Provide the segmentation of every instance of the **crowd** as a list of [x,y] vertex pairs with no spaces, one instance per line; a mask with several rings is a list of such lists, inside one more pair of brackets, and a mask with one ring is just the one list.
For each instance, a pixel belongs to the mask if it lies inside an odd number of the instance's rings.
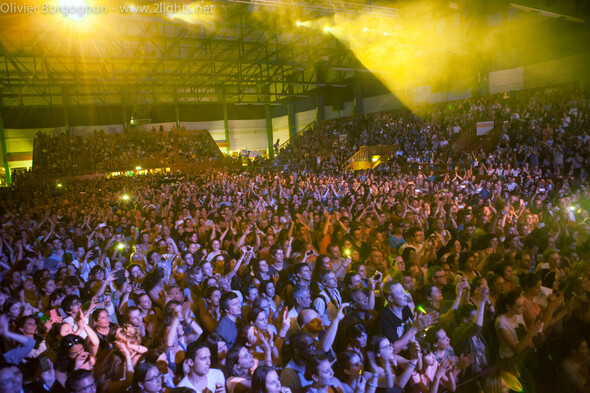
[[[4,348],[0,360],[0,392],[92,392],[331,393],[552,391],[588,392],[590,388],[590,260],[588,104],[583,88],[542,89],[511,98],[490,97],[457,103],[447,112],[435,107],[423,118],[382,114],[357,120],[366,125],[350,143],[397,143],[401,152],[372,172],[343,173],[327,157],[339,155],[339,145],[311,151],[309,166],[264,170],[231,171],[78,181],[57,189],[47,185],[18,185],[1,191],[0,267],[3,284],[0,290],[0,334]],[[452,154],[450,147],[455,128],[491,114],[503,125],[503,135],[491,155],[477,151]],[[318,145],[316,133],[307,133],[279,154],[279,163]],[[424,152],[433,166],[440,157],[445,174],[433,174],[408,165]],[[313,130],[335,136],[355,120],[319,122]],[[467,171],[453,171],[459,156],[470,165]],[[387,130],[379,133],[376,121],[383,121]]]
[[220,158],[221,154],[215,142],[210,136],[208,132],[187,132],[184,127],[177,131],[175,128],[169,132],[164,132],[162,126],[158,132],[154,127],[151,132],[132,132],[116,134],[107,134],[102,130],[95,130],[93,134],[84,137],[67,135],[63,133],[38,133],[35,139],[33,154],[33,170],[36,174],[51,173],[59,174],[104,171],[118,171],[129,169],[129,166],[157,167],[168,166],[175,164],[187,164],[205,162]]

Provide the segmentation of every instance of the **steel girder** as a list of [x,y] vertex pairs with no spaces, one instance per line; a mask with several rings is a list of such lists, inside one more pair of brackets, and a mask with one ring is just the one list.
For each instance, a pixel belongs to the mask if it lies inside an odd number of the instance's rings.
[[[329,34],[307,30],[300,31],[273,21],[264,24],[250,13],[237,12],[233,7],[244,7],[244,4],[228,2],[224,19],[211,24],[193,25],[171,21],[159,17],[108,15],[108,28],[101,29],[99,34],[80,38],[34,30],[0,28],[0,84],[4,97],[12,98],[12,105],[63,105],[120,103],[193,102],[205,101],[222,102],[274,102],[287,97],[304,96],[319,83],[342,84],[347,74],[339,70],[363,68],[351,53]],[[319,62],[326,71],[325,80],[318,81],[316,70]]]

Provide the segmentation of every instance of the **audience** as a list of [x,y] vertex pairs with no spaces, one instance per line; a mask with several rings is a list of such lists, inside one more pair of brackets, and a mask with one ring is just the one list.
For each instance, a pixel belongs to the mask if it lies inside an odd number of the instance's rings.
[[[210,172],[181,172],[124,178],[65,181],[61,188],[28,178],[0,191],[0,334],[1,338],[0,385],[5,391],[98,392],[158,392],[167,391],[281,393],[325,392],[368,393],[391,391],[496,391],[499,382],[511,390],[588,392],[590,361],[587,344],[590,328],[590,240],[588,162],[590,155],[588,92],[578,85],[523,91],[508,98],[491,96],[428,107],[420,115],[399,111],[315,123],[270,160],[256,160],[244,168],[231,159],[218,160],[222,164]],[[182,158],[186,163],[214,157],[204,141],[181,132],[110,136],[100,133],[84,138],[43,135],[36,143],[40,171],[76,171],[77,154],[87,154],[93,169],[116,170],[117,160]],[[345,172],[341,166],[361,145],[395,145],[393,152],[371,171]],[[458,134],[480,120],[493,120],[499,125],[487,146],[471,151],[459,148]]]

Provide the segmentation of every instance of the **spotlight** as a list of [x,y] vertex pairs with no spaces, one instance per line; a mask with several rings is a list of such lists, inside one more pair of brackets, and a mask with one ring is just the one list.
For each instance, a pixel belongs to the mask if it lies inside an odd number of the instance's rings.
[[125,194],[123,196],[122,194],[122,199],[125,200],[129,200],[129,195]]
[[87,3],[83,0],[59,0],[58,6],[63,16],[75,21],[80,21],[87,16],[88,8]]
[[118,243],[117,245],[117,249],[120,250],[122,250],[126,248],[125,244],[123,243]]
[[324,32],[330,32],[330,27],[329,26],[325,26],[324,28]]
[[136,166],[135,169],[138,170],[142,170],[142,167],[140,166]]
[[64,186],[60,183],[58,183],[57,186],[57,188],[61,188]]

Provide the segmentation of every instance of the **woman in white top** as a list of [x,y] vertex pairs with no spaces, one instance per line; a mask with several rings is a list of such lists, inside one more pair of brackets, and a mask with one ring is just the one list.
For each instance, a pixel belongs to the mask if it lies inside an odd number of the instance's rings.
[[523,317],[524,308],[524,300],[519,291],[511,291],[503,295],[499,301],[497,306],[499,315],[496,319],[495,325],[499,341],[499,354],[501,359],[512,359],[523,352],[524,350],[533,345],[533,339],[537,334],[541,326],[541,322],[536,320],[531,323],[528,330]]
[[523,387],[523,391],[528,391],[533,388],[534,384],[527,366],[533,358],[527,358],[527,349],[533,346],[533,339],[539,332],[541,327],[541,323],[538,319],[531,323],[528,330],[523,317],[524,307],[524,300],[519,290],[515,290],[502,295],[497,304],[498,314],[495,324],[499,345],[500,366],[506,371],[515,375],[519,375],[519,380]]

